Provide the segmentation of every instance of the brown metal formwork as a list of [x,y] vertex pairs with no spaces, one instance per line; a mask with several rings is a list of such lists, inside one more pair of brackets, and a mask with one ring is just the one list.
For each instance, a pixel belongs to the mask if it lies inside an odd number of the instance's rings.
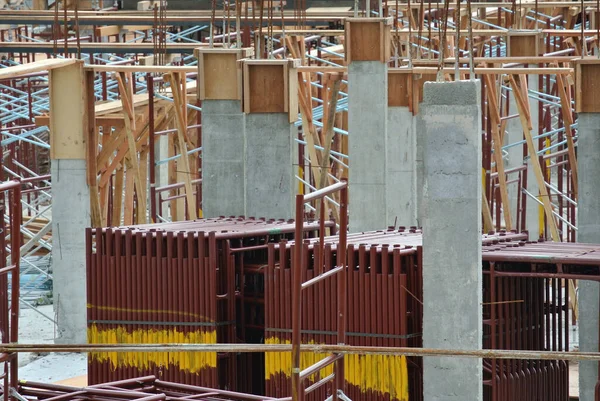
[[[422,252],[422,232],[413,227],[349,235],[347,251],[348,273],[348,316],[347,337],[349,345],[422,347]],[[352,400],[384,400],[423,400],[421,357],[412,357],[397,361],[385,360],[359,361],[359,356],[346,356],[346,392]],[[291,341],[290,293],[291,289],[291,261],[295,242],[271,245],[265,285],[266,329],[265,342],[273,344],[287,343]],[[302,343],[335,344],[337,329],[334,313],[337,307],[335,293],[336,281],[320,283],[303,294],[302,312]],[[303,243],[302,282],[335,268],[337,237],[328,237],[321,245],[317,238]],[[265,365],[266,396],[284,397],[290,394],[290,355],[285,353],[267,353]],[[487,246],[511,244],[527,239],[527,233],[501,232],[483,235],[482,242]],[[306,395],[308,399],[318,400],[329,394],[330,388],[322,387]],[[302,367],[310,365],[326,355],[303,354]],[[315,383],[332,373],[323,369],[312,378]]]
[[[487,336],[484,340],[484,347],[495,349],[554,351],[569,351],[569,338],[571,318],[569,311],[570,300],[574,295],[573,280],[587,280],[600,281],[600,245],[572,243],[522,242],[509,244],[490,244],[483,247],[484,283],[484,322]],[[569,401],[569,367],[567,361],[539,360],[511,360],[489,359],[484,361],[486,380],[484,390],[487,400],[534,400]]]
[[[268,243],[293,238],[294,221],[234,218],[219,218],[185,222],[87,230],[88,277],[87,281],[88,315],[88,342],[93,343],[222,343],[251,342],[245,337],[240,337],[237,331],[249,331],[248,324],[242,321],[245,305],[243,297],[246,277],[243,269],[247,261],[266,263]],[[253,385],[244,377],[237,377],[238,365],[245,367],[247,355],[179,353],[91,353],[89,359],[88,381],[92,384],[154,374],[160,379],[195,385],[260,392],[264,382],[260,380]],[[305,223],[305,237],[318,235],[318,223]]]
[[[420,296],[422,292],[419,251],[418,246],[406,246],[401,243],[420,243],[420,233],[406,231],[391,230],[349,235],[347,251],[348,272],[347,277],[347,344],[352,345],[375,346],[421,346],[421,318],[413,318],[422,315]],[[353,400],[406,400],[410,394],[422,394],[420,361],[414,358],[394,357],[370,357],[354,355],[345,357],[346,394]],[[265,288],[266,320],[266,343],[275,344],[290,343],[292,331],[290,294],[292,282],[291,258],[296,243],[283,243],[270,246]],[[336,276],[305,289],[302,299],[302,343],[335,344],[337,337],[337,322],[335,314],[337,309]],[[326,238],[323,245],[316,239],[303,242],[302,282],[306,281],[335,268],[337,245],[336,238]],[[284,397],[290,394],[290,353],[267,353],[265,366],[266,396]],[[331,386],[322,386],[312,392],[310,385],[306,392],[306,400],[323,400],[331,393]],[[302,353],[302,370],[323,358],[327,354]],[[310,378],[314,384],[331,375],[332,367],[321,370]]]

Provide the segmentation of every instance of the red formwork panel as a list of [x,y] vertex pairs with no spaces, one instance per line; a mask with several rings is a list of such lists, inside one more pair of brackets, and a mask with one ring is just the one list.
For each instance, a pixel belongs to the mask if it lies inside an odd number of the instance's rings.
[[[600,281],[600,245],[573,243],[532,242],[520,241],[509,243],[489,243],[484,245],[482,254],[484,279],[484,347],[492,349],[547,351],[569,351],[569,338],[572,320],[569,303],[574,296],[574,280],[587,280]],[[486,400],[532,400],[569,401],[569,367],[567,361],[553,360],[486,359],[484,363],[484,394]]]
[[[349,270],[347,276],[347,341],[348,345],[373,346],[421,347],[421,277],[420,250],[417,246],[403,245],[420,242],[420,233],[389,230],[378,232],[348,235],[347,259]],[[348,355],[345,359],[346,394],[353,400],[404,400],[417,399],[422,392],[421,368],[419,359],[391,356],[370,356]],[[266,327],[265,342],[273,344],[291,343],[291,256],[296,243],[284,243],[271,246],[265,281]],[[308,344],[335,344],[337,337],[337,276],[308,287],[302,298],[302,342]],[[322,245],[316,240],[304,241],[303,248],[302,282],[335,268],[337,248],[335,238],[329,238]],[[283,397],[290,395],[291,354],[287,353],[267,353],[265,365],[266,396]],[[309,385],[329,376],[333,371],[330,367],[322,370],[308,379],[307,400],[323,400],[330,394],[331,388],[325,385],[311,392]],[[302,353],[302,367],[307,367],[328,355],[322,354]]]
[[[294,225],[292,221],[234,218],[220,218],[174,223],[87,230],[87,255],[88,339],[90,343],[227,343],[246,342],[238,336],[240,308],[239,299],[244,287],[243,265],[248,261],[266,263],[268,243],[293,238]],[[93,384],[155,374],[159,379],[214,388],[247,389],[245,373],[238,375],[239,356],[232,354],[168,352],[132,353],[94,353],[89,356],[89,383]],[[305,237],[318,235],[319,223],[305,223]]]

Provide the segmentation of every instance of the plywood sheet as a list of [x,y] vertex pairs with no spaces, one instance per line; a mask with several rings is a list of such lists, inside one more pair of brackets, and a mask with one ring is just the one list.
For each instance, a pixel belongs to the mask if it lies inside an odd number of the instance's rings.
[[576,112],[591,112],[596,113],[600,112],[600,64],[579,64],[577,70],[578,70],[577,83],[577,97]]
[[376,61],[381,59],[381,39],[382,34],[381,29],[381,25],[379,21],[372,22],[350,22],[349,44],[350,58],[348,61]]
[[538,40],[539,40],[537,35],[512,35],[508,36],[509,44],[509,57],[533,57],[538,56]]
[[51,148],[50,153],[51,159],[85,159],[86,151],[85,133],[87,129],[87,121],[85,77],[82,65],[78,63],[65,66],[51,70],[49,74],[50,78],[49,90],[50,94],[50,142]]
[[249,112],[254,113],[281,113],[285,112],[286,97],[286,83],[284,77],[285,65],[251,65],[246,66],[249,72],[248,81],[248,87],[249,93],[247,93]]
[[203,71],[201,71],[204,86],[203,97],[200,99],[227,100],[238,100],[240,97],[240,89],[239,74],[237,64],[237,55],[232,53],[206,53],[202,54],[203,60]]
[[409,107],[409,95],[408,85],[409,79],[412,79],[412,74],[394,73],[388,73],[388,107]]

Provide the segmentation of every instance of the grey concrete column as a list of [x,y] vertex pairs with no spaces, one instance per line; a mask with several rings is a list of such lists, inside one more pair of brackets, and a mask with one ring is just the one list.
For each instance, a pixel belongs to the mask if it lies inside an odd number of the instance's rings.
[[[520,166],[525,163],[527,166],[527,184],[526,188],[528,192],[537,197],[539,196],[539,188],[533,168],[531,165],[531,158],[523,160],[523,148],[527,147],[526,143],[508,148],[508,157],[505,163],[505,169],[508,169]],[[521,196],[526,197],[526,228],[529,232],[529,238],[536,241],[540,236],[540,226],[539,222],[540,210],[540,204],[535,200],[523,192]],[[506,127],[505,144],[514,143],[524,140],[522,124],[518,116],[508,121]],[[532,124],[531,135],[535,137],[539,134],[539,101],[529,98],[531,116]],[[520,206],[517,202],[518,193],[521,189],[515,184],[509,184],[508,187],[509,198],[511,206],[511,214],[513,217],[513,223],[516,223],[517,210]],[[509,94],[509,106],[510,114],[518,114],[518,109],[512,90]],[[530,75],[528,81],[528,88],[538,91],[539,86],[538,75]],[[536,151],[539,150],[538,139],[534,139],[534,144]],[[510,179],[515,178],[515,175],[511,175]]]
[[[163,160],[169,158],[169,147],[168,149],[169,141],[167,135],[157,135],[154,142],[155,156],[157,161]],[[155,187],[160,187],[168,185],[169,181],[168,174],[168,163],[165,163],[155,166]],[[162,216],[166,216],[168,212],[168,202],[157,203],[157,212]],[[149,192],[148,196],[151,196],[150,191]],[[150,204],[150,199],[147,203]]]
[[297,185],[294,174],[297,163],[297,154],[294,139],[297,135],[297,129],[294,125],[289,123],[288,113],[249,113],[245,117],[246,150],[245,154],[246,176],[245,180],[246,196],[246,214],[250,216],[289,219],[294,217],[295,205],[295,199]]
[[423,133],[420,129],[419,123],[421,112],[419,109],[419,113],[416,117],[416,157],[415,161],[416,175],[416,191],[417,213],[417,226],[422,227],[423,225],[423,200],[424,178],[424,149],[424,141],[425,141]]
[[388,221],[392,223],[397,219],[398,225],[407,226],[417,225],[417,190],[416,155],[416,129],[415,118],[408,107],[388,107],[386,156],[387,160],[386,172],[387,176],[386,185],[386,201]]
[[[509,90],[509,113],[512,115],[517,114],[516,118],[511,118],[506,125],[506,132],[504,138],[505,142],[504,145],[520,142],[524,139],[523,130],[520,119],[518,116],[518,110],[515,98],[513,93]],[[505,160],[505,168],[506,170],[520,166],[524,164],[523,155],[523,148],[526,144],[513,146],[507,149],[508,156]],[[516,222],[517,211],[520,206],[517,201],[518,199],[520,188],[515,184],[508,184],[508,193],[511,209],[511,214],[513,217],[515,224]],[[536,203],[532,199],[528,199],[528,203],[532,202]],[[509,179],[515,178],[510,174]],[[527,196],[524,192],[521,196]]]
[[[461,81],[457,82],[429,82],[424,84],[424,98],[419,119],[419,131],[423,136],[424,173],[423,256],[423,347],[430,348],[475,350],[482,348],[482,306],[481,232],[482,228],[481,205],[481,165],[482,161],[480,89],[480,81]],[[482,359],[447,358],[427,357],[424,361],[424,401],[478,401],[483,399],[482,373]]]
[[202,161],[203,179],[203,216],[207,218],[233,215],[238,216],[245,215],[245,163],[244,159],[245,145],[245,136],[244,117],[240,100],[204,100],[202,106],[202,121],[203,129],[202,133],[203,157]]
[[51,177],[53,190],[52,211],[53,247],[52,257],[53,279],[53,301],[58,323],[56,343],[80,344],[87,343],[86,274],[86,256],[85,229],[90,226],[90,196],[86,178],[86,161],[81,159],[53,159],[51,163]]
[[394,223],[394,219],[387,215],[388,210],[386,190],[387,174],[387,126],[388,120],[387,93],[388,69],[386,64],[379,61],[354,61],[349,64],[348,69],[349,112],[348,113],[350,170],[349,175],[349,198],[350,228],[353,232],[382,229]]
[[[587,243],[600,243],[600,187],[599,183],[600,171],[600,113],[580,113],[578,119],[578,176],[577,241]],[[579,311],[579,342],[580,350],[584,352],[598,352],[599,283],[595,282],[580,280],[578,293]],[[594,401],[595,387],[598,376],[598,366],[596,362],[581,361],[579,367],[579,401]]]

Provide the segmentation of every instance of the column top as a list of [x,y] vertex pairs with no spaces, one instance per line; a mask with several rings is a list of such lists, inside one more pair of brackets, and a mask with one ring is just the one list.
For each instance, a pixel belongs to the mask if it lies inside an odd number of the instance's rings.
[[455,105],[460,106],[480,104],[481,94],[481,87],[480,80],[475,80],[450,81],[440,82],[424,82],[423,104],[428,105]]

